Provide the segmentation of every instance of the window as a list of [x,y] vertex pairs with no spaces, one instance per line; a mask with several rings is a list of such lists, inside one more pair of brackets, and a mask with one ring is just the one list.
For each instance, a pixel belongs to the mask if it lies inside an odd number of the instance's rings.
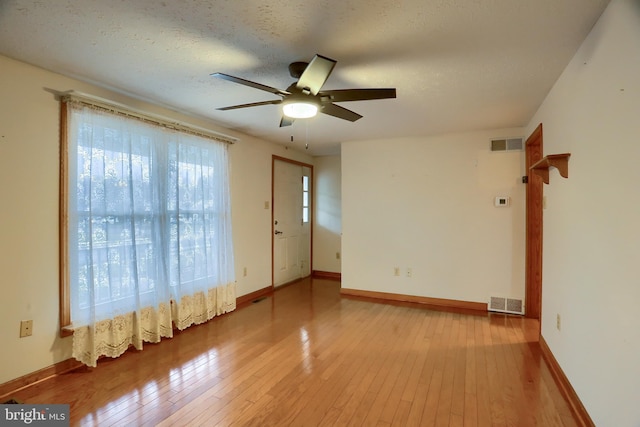
[[172,324],[181,329],[195,323],[199,323],[235,307],[235,291],[218,293],[216,287],[234,287],[233,251],[231,239],[227,144],[210,140],[98,109],[80,103],[68,102],[63,107],[66,124],[66,162],[63,168],[66,189],[64,200],[66,230],[62,240],[64,244],[62,300],[62,326],[73,324],[75,354],[77,329],[122,317],[118,322],[131,318],[133,338],[140,323],[152,342],[171,335]]
[[310,195],[309,188],[309,176],[303,175],[302,178],[302,220],[303,224],[309,222],[309,193]]

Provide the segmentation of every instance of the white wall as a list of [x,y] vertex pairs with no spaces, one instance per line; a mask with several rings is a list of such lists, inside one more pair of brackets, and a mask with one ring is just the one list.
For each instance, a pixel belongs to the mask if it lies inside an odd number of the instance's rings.
[[[613,0],[562,75],[528,126],[529,134],[541,121],[545,154],[570,152],[569,179],[563,179],[552,169],[550,185],[544,187],[547,203],[544,218],[542,334],[596,425],[624,427],[640,425],[640,406],[638,402],[640,378],[640,282],[638,269],[640,262],[640,170],[638,163],[640,156],[640,0]],[[556,330],[556,314],[561,314],[561,330]]]
[[337,252],[341,254],[342,213],[341,200],[341,158],[337,156],[315,157],[314,164],[314,209],[313,250],[314,257],[313,262],[313,269],[317,271],[337,273],[341,273],[341,260],[336,257]]
[[[59,105],[47,89],[62,91],[73,89],[93,94],[152,113],[159,114],[242,138],[240,142],[231,147],[231,190],[237,284],[238,295],[243,295],[271,285],[271,211],[264,208],[264,202],[271,200],[271,154],[311,163],[313,159],[305,154],[217,127],[208,122],[176,113],[0,56],[0,180],[0,296],[0,338],[3,348],[0,354],[0,384],[71,357],[71,338],[59,339],[58,302],[58,283]],[[34,319],[33,337],[19,338],[19,322]],[[247,277],[243,276],[243,267],[247,267]]]
[[[496,137],[522,136],[523,130],[518,128],[431,137],[342,143],[342,196],[343,230],[342,287],[347,288],[466,301],[487,302],[490,294],[524,298],[524,186],[521,182],[524,152],[490,152],[490,139]],[[496,196],[510,196],[511,207],[496,208],[493,201]],[[394,277],[394,267],[401,267],[401,277]],[[412,277],[407,277],[407,268],[412,268]]]
[[[271,171],[273,154],[290,159],[306,163],[313,164],[312,158],[292,149],[243,136],[241,142],[233,146],[231,151],[232,177],[231,195],[232,195],[233,232],[235,256],[237,291],[240,296],[272,285],[271,272],[272,240],[271,229]],[[269,209],[265,209],[265,202],[269,202]],[[247,275],[243,276],[245,267]]]

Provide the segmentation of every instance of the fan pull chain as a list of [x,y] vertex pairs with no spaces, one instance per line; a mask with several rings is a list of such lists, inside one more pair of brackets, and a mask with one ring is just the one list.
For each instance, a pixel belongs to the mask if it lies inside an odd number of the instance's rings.
[[306,136],[305,145],[305,149],[308,150],[309,146],[308,142],[308,138],[309,128],[308,122],[307,120],[305,124],[306,130]]

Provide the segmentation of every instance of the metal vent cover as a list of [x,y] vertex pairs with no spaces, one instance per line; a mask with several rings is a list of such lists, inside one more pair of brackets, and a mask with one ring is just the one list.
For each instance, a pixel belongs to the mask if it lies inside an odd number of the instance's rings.
[[506,298],[498,297],[490,297],[489,308],[490,311],[504,311],[506,307]]
[[491,151],[522,151],[524,148],[524,141],[522,137],[515,138],[497,138],[491,140]]
[[514,313],[523,314],[523,301],[520,299],[507,298],[506,309],[507,312]]
[[489,300],[488,310],[490,311],[507,313],[520,315],[524,314],[524,307],[522,299],[493,296]]

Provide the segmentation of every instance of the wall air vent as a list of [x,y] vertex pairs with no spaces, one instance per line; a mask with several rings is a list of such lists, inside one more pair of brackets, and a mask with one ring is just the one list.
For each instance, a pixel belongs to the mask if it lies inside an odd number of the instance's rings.
[[491,151],[522,151],[524,147],[523,137],[518,137],[516,138],[500,138],[491,140]]
[[515,314],[521,315],[524,314],[524,307],[522,299],[500,297],[492,296],[489,301],[488,310],[490,311],[506,313]]

